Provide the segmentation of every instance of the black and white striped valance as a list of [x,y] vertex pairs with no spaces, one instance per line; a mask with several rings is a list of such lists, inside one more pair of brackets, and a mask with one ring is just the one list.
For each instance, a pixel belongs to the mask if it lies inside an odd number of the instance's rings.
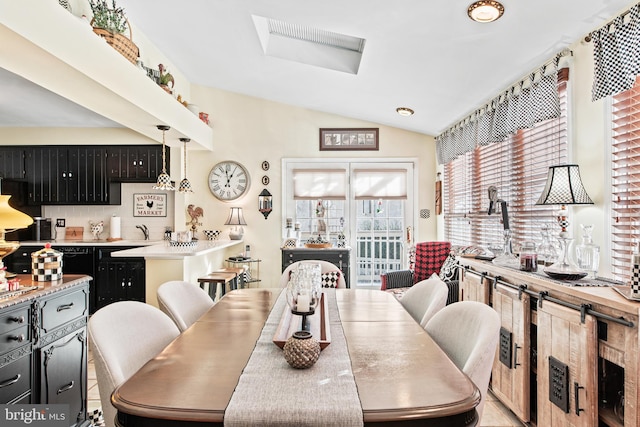
[[462,154],[474,150],[476,146],[482,146],[502,141],[518,130],[530,127],[534,124],[544,120],[560,117],[560,105],[557,87],[559,54],[556,58],[517,83],[482,107],[435,138],[437,156],[439,164],[445,164]]
[[605,26],[591,33],[594,49],[594,80],[592,90],[592,100],[594,101],[607,96],[616,94],[629,89],[634,85],[636,75],[640,74],[640,4],[637,4]]

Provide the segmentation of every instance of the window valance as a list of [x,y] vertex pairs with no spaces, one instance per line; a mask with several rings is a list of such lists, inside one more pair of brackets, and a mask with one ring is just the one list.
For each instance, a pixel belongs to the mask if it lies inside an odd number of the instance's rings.
[[[483,146],[493,143],[502,141],[518,130],[528,128],[541,121],[559,117],[560,113],[560,103],[557,89],[558,75],[558,66],[562,53],[496,97],[488,103],[467,117],[436,137],[436,151],[439,164],[445,164],[462,154],[472,151],[478,146]],[[563,70],[568,76],[568,68]]]
[[640,4],[636,4],[629,10],[598,30],[593,31],[590,35],[593,41],[594,49],[594,80],[592,90],[592,101],[628,90],[633,87],[636,75],[640,74]]

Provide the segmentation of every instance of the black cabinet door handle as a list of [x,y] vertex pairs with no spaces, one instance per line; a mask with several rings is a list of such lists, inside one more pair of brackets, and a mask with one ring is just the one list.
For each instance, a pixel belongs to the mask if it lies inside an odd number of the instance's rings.
[[22,342],[23,342],[25,338],[24,335],[25,334],[21,334],[17,336],[9,336],[8,339],[13,341]]
[[575,404],[575,413],[578,417],[579,416],[581,412],[586,411],[582,408],[580,408],[579,397],[579,390],[583,389],[585,388],[581,386],[580,387],[578,382],[574,382],[574,386]]
[[57,394],[60,394],[73,388],[74,384],[74,381],[71,381],[70,383],[62,387],[57,390]]
[[522,347],[515,344],[514,355],[514,369],[518,368],[517,367],[517,366],[521,366],[521,363],[518,363],[517,359],[518,349],[522,349]]
[[1,383],[0,384],[0,388],[3,388],[9,386],[18,382],[21,377],[21,374],[17,374],[16,376]]
[[71,309],[74,305],[74,303],[72,301],[71,303],[63,305],[57,307],[57,312],[63,311],[69,309]]

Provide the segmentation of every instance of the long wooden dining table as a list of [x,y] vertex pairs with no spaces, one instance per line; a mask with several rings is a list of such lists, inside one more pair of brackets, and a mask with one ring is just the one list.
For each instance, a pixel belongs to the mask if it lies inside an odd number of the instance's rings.
[[[480,391],[455,365],[391,294],[377,290],[336,289],[336,299],[365,426],[466,426],[478,424],[476,408],[480,400]],[[227,294],[188,329],[112,393],[112,403],[118,409],[117,424],[123,427],[222,426],[226,409],[281,289],[239,289]]]

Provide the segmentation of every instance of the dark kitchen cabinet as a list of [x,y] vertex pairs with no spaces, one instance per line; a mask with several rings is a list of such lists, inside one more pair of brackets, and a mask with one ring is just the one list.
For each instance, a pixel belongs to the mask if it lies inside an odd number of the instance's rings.
[[111,303],[119,301],[131,300],[145,302],[145,263],[144,258],[133,257],[129,258],[123,258],[111,257],[111,252],[127,249],[130,248],[123,247],[115,248],[111,247],[106,249],[100,248],[97,249],[97,255],[98,259],[94,295],[95,311]]
[[[26,177],[25,164],[25,152],[24,147],[10,146],[2,146],[0,149],[0,178],[5,179],[23,179]],[[4,191],[2,194],[6,194]]]
[[26,156],[26,172],[28,184],[28,202],[33,205],[46,204],[120,204],[120,185],[109,181],[107,175],[106,154],[106,148],[79,146],[33,146],[25,149]]
[[[158,176],[162,171],[162,145],[143,145],[141,146],[112,146],[107,149],[107,160],[108,176],[110,180],[125,182],[156,182]],[[167,147],[166,152],[166,169],[169,170],[169,150]]]
[[[67,405],[69,412],[68,425],[76,427],[87,425],[87,331],[89,291],[89,281],[78,276],[72,279],[64,278],[62,282],[43,290],[38,290],[18,297],[15,304],[9,303],[0,308],[0,381],[0,404],[38,404],[47,405],[56,404]],[[26,276],[22,276],[21,281],[29,286],[34,283]]]
[[40,388],[41,392],[40,401],[44,404],[69,404],[70,423],[77,423],[85,420],[86,406],[87,375],[86,371],[87,361],[86,327],[71,334],[65,336],[38,350],[40,362]]

